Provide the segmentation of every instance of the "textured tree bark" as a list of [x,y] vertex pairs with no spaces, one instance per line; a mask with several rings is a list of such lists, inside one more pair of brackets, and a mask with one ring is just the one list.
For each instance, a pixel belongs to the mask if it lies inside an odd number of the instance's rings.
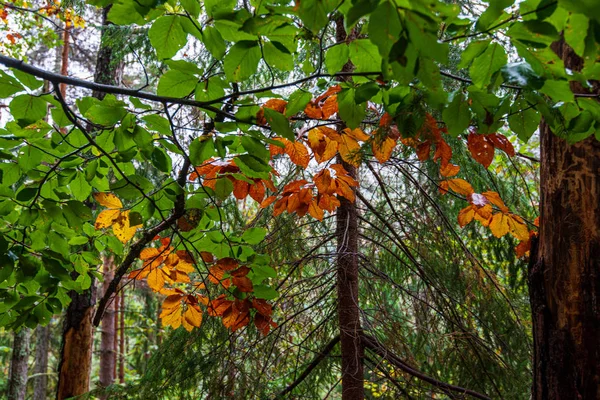
[[121,356],[119,352],[118,346],[119,340],[118,341],[119,336],[118,336],[121,328],[119,322],[120,300],[121,296],[117,293],[114,297],[114,327],[115,325],[113,340],[113,350],[115,355],[115,359],[113,365],[113,376],[116,377],[117,375],[117,367],[118,361]]
[[[61,56],[61,72],[60,70],[61,75],[67,76],[68,74],[69,57],[70,45],[70,41],[71,21],[65,22],[65,27],[63,31],[62,40],[63,38],[63,44]],[[61,94],[62,94],[63,98],[66,98],[66,91],[67,87],[66,84],[60,84],[59,86]]]
[[[342,374],[342,400],[364,400],[364,378],[363,367],[364,351],[361,341],[362,333],[358,295],[358,212],[355,204],[340,196],[340,205],[336,213],[337,263],[337,279],[338,317],[340,332],[341,362]],[[354,39],[355,31],[348,36],[344,28],[343,18],[336,19],[336,39],[338,43]],[[357,168],[343,161],[339,155],[337,160],[348,172],[351,177],[357,180]],[[355,68],[349,61],[343,68],[343,72],[350,72]]]
[[[553,134],[546,122],[540,124],[541,144],[541,195],[539,245],[532,247],[529,281],[532,312],[534,344],[534,381],[532,394],[533,400],[565,400],[580,399],[585,400],[600,399],[600,142],[593,137],[574,144],[570,144]],[[576,72],[582,68],[582,62],[563,41],[555,43],[552,47],[564,61],[566,67]],[[583,88],[573,85],[574,92],[581,92]]]
[[[103,315],[101,329],[100,360],[99,381],[101,386],[106,387],[114,383],[115,377],[115,364],[116,360],[115,343],[115,295],[107,306]],[[108,255],[104,257],[103,264],[104,269],[103,292],[104,292],[113,278],[114,264],[114,255]]]
[[10,368],[10,374],[8,384],[8,400],[24,400],[26,395],[26,388],[28,376],[28,368],[29,348],[31,332],[29,328],[23,328],[14,334],[13,347]]
[[[96,69],[94,77],[94,82],[112,85],[117,85],[123,69],[123,64],[120,60],[115,60],[113,56],[113,49],[114,45],[110,43],[110,39],[108,35],[107,29],[111,24],[108,20],[108,13],[111,7],[110,5],[102,9],[102,24],[101,43],[98,53]],[[99,99],[103,99],[107,95],[103,92],[93,91],[93,96]]]
[[93,332],[92,318],[95,301],[94,284],[91,289],[79,294],[74,291],[70,293],[71,301],[66,314],[64,323],[61,354],[59,366],[59,376],[57,392],[57,399],[60,400],[80,395],[89,391],[89,380],[92,364]]
[[43,400],[47,399],[47,388],[48,378],[47,374],[48,368],[48,355],[49,349],[50,327],[48,326],[39,326],[36,330],[36,341],[34,370],[33,387],[34,392],[33,397],[34,400]]

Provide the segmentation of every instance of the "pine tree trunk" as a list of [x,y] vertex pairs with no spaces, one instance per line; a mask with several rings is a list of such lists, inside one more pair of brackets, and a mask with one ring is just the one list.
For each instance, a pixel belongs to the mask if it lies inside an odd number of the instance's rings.
[[[339,196],[340,204],[336,213],[337,263],[337,280],[338,316],[340,336],[342,379],[342,400],[364,400],[364,380],[363,365],[364,351],[361,341],[361,327],[358,294],[358,213],[356,205],[343,197]],[[349,38],[344,28],[343,18],[336,19],[336,41],[339,43],[351,40],[355,34],[354,30]],[[339,155],[337,160],[348,172],[351,177],[357,180],[357,168],[343,161]],[[349,61],[343,68],[343,72],[350,72],[355,68]]]
[[36,342],[34,372],[33,385],[34,389],[33,398],[35,400],[44,400],[47,398],[48,370],[48,357],[49,349],[50,327],[48,326],[39,326],[36,330]]
[[10,368],[10,374],[8,384],[8,400],[24,400],[26,395],[26,388],[28,376],[28,368],[29,348],[31,332],[29,328],[23,328],[14,334],[13,347]]
[[[115,343],[115,304],[114,300],[115,296],[109,302],[102,317],[101,330],[100,359],[99,381],[101,386],[106,387],[114,383],[115,377],[115,364],[116,360]],[[114,277],[114,255],[109,255],[104,257],[103,268],[104,266],[103,294]]]
[[[574,144],[570,144],[553,134],[546,122],[540,125],[541,143],[541,199],[539,244],[532,249],[529,277],[534,343],[534,371],[533,400],[587,400],[600,399],[600,142],[593,137]],[[552,47],[564,61],[566,67],[576,72],[582,68],[582,62],[563,41],[555,43]],[[581,92],[583,88],[573,85],[574,92]]]

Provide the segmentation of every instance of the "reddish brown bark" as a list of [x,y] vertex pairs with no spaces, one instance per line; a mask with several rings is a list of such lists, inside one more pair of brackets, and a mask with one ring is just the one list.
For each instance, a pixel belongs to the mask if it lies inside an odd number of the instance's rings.
[[93,283],[91,289],[79,294],[74,291],[70,292],[71,300],[65,318],[63,334],[63,340],[59,368],[59,378],[57,392],[57,399],[60,400],[80,395],[89,391],[89,380],[92,364],[93,329],[92,321],[95,293]]
[[121,356],[119,353],[118,345],[119,343],[118,337],[119,339],[120,325],[119,321],[120,313],[120,302],[121,296],[117,295],[114,296],[114,312],[113,316],[114,318],[114,322],[115,330],[114,328],[113,349],[115,356],[116,354],[113,366],[113,376],[116,377],[117,375],[117,367],[118,361]]
[[[363,367],[364,351],[361,341],[362,333],[358,295],[358,213],[356,205],[339,195],[340,205],[336,213],[337,265],[338,320],[340,332],[341,362],[342,374],[342,400],[364,400],[364,376]],[[336,41],[339,43],[354,39],[354,30],[349,37],[346,33],[343,22],[343,18],[336,19]],[[337,160],[348,172],[351,177],[357,179],[357,168],[343,161],[339,155]],[[343,68],[343,72],[350,72],[355,68],[349,61]]]
[[[69,57],[70,43],[70,32],[72,27],[70,21],[66,21],[62,36],[63,44],[61,58],[61,72],[60,70],[61,75],[67,76],[68,74]],[[66,98],[66,92],[67,86],[64,84],[60,84],[59,88],[63,98]]]
[[[539,245],[533,249],[529,274],[530,292],[533,320],[534,352],[533,369],[534,373],[533,400],[567,400],[578,399],[587,400],[600,399],[600,142],[593,137],[574,144],[570,144],[553,134],[546,122],[540,125],[541,141],[541,195]],[[576,71],[581,69],[581,61],[562,41],[552,46],[565,62],[566,67]],[[582,91],[581,87],[573,86],[574,91]]]
[[[114,296],[106,309],[102,319],[101,332],[100,357],[99,376],[100,386],[106,387],[114,383],[115,375],[115,364],[116,360],[115,343],[115,319]],[[104,293],[113,277],[114,265],[114,255],[109,255],[104,257],[103,264],[104,271],[103,292]]]

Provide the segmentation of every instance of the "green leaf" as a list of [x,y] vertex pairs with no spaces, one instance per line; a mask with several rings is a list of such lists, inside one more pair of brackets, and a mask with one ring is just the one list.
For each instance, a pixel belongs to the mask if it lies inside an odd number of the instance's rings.
[[201,136],[201,137],[192,141],[189,147],[189,154],[190,160],[194,166],[198,166],[210,158],[215,154],[215,150],[213,138],[210,136]]
[[268,286],[264,285],[255,285],[253,289],[254,289],[254,295],[258,298],[264,299],[267,300],[271,300],[276,298],[280,295],[279,294],[276,290]]
[[215,59],[221,59],[224,57],[226,50],[226,45],[224,39],[216,28],[209,26],[204,29],[202,33],[203,41],[208,51],[212,54]]
[[356,68],[355,67],[355,72],[373,72],[380,71],[382,59],[379,53],[379,51],[376,45],[367,39],[359,39],[351,42],[348,46],[350,59]]
[[152,152],[151,159],[152,164],[161,172],[170,173],[172,168],[172,163],[171,159],[163,149],[159,147],[155,147]]
[[471,115],[466,96],[460,91],[455,92],[452,100],[443,111],[442,115],[447,127],[448,131],[452,136],[456,137],[464,132],[469,126],[471,119]]
[[274,132],[289,140],[294,141],[295,139],[295,135],[291,127],[287,118],[282,114],[274,110],[268,108],[264,108],[264,115],[267,122],[270,126]]
[[355,102],[359,104],[363,103],[369,100],[379,92],[380,88],[378,84],[374,82],[368,82],[358,87],[355,91]]
[[547,95],[556,102],[574,102],[574,95],[571,89],[568,81],[562,80],[552,80],[550,79],[545,81],[544,85],[539,91]]
[[0,98],[6,98],[11,96],[14,94],[25,90],[23,86],[13,77],[7,74],[3,71],[0,71]]
[[14,76],[23,84],[32,90],[37,90],[43,86],[43,80],[39,80],[34,76],[16,69],[12,69]]
[[128,112],[125,109],[125,103],[116,99],[113,95],[108,95],[101,101],[91,106],[85,111],[84,116],[94,123],[104,126],[113,126],[122,120]]
[[382,57],[387,59],[393,44],[398,40],[402,28],[396,5],[389,1],[383,1],[373,12],[370,17],[368,26],[369,38],[372,42],[376,44]]
[[86,179],[85,174],[81,172],[78,172],[75,178],[70,182],[69,187],[75,199],[82,202],[86,200],[92,192],[92,188]]
[[245,230],[241,237],[244,242],[254,245],[259,243],[262,242],[265,237],[267,233],[267,230],[263,228],[250,228],[246,230]]
[[327,70],[330,75],[333,75],[341,71],[344,65],[348,62],[349,58],[349,51],[348,47],[345,43],[341,43],[333,46],[326,52],[325,57],[325,63]]
[[332,11],[338,3],[334,0],[303,0],[300,4],[297,12],[305,27],[315,33],[319,32],[329,22],[328,13]]
[[241,172],[250,178],[254,178],[269,179],[269,173],[272,168],[265,161],[248,154],[244,154],[234,158],[235,164],[239,167]]
[[285,116],[289,118],[294,115],[301,111],[303,111],[312,98],[312,96],[309,92],[299,89],[290,95],[288,101],[285,112]]
[[222,200],[226,199],[232,192],[233,190],[233,184],[230,179],[226,178],[228,177],[218,178],[215,184],[215,193],[218,198]]
[[235,44],[229,51],[224,60],[224,68],[227,78],[231,81],[239,82],[248,78],[257,71],[258,64],[261,58],[261,51],[257,42],[251,41],[242,41]]
[[346,123],[349,128],[354,129],[360,125],[366,114],[365,108],[365,104],[356,104],[355,97],[355,89],[352,88],[341,91],[338,95],[337,100],[338,100],[339,114],[340,118]]
[[589,24],[590,22],[587,16],[580,14],[571,14],[564,30],[564,37],[566,41],[576,54],[582,57],[584,56],[586,36],[583,32],[587,33]]
[[157,93],[159,96],[174,97],[183,97],[187,96],[194,91],[198,79],[195,75],[179,70],[170,70],[161,76],[157,89]]
[[245,150],[250,154],[258,158],[260,158],[268,162],[270,158],[270,154],[264,143],[257,139],[246,135],[241,137],[241,143]]
[[485,51],[474,60],[469,70],[471,78],[476,86],[482,88],[490,84],[493,76],[496,73],[507,63],[507,56],[502,46],[498,43],[492,43]]
[[20,95],[14,98],[9,105],[9,108],[13,117],[17,120],[23,120],[29,122],[27,124],[35,122],[45,117],[47,112],[47,102],[38,97],[25,94],[24,95]]
[[292,54],[282,45],[277,42],[268,42],[263,44],[263,48],[264,58],[265,62],[270,66],[278,69],[284,71],[290,71],[293,69],[294,65]]
[[198,18],[199,15],[201,10],[200,3],[198,0],[180,0],[180,3],[186,12],[187,11],[193,18]]
[[187,42],[187,35],[183,29],[180,20],[181,17],[173,15],[166,16],[163,16],[157,19],[149,30],[148,34],[151,44],[155,48],[159,59],[165,59],[173,57]]
[[519,139],[526,143],[538,128],[542,116],[530,105],[524,99],[520,99],[513,104],[510,110],[510,114],[508,118],[509,128],[518,135]]
[[460,69],[466,68],[470,65],[472,61],[486,50],[490,44],[490,40],[483,40],[479,41],[474,41],[470,43],[467,47],[461,54],[461,60],[457,67]]

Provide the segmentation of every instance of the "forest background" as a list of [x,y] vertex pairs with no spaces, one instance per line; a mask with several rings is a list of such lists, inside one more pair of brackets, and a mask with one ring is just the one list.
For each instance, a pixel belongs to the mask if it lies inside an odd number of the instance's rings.
[[0,251],[0,393],[11,399],[88,397],[111,398],[415,398],[589,399],[600,397],[600,296],[597,276],[600,260],[600,165],[598,83],[600,79],[600,9],[594,0],[460,1],[349,0],[253,1],[92,1],[84,2],[1,2],[0,108]]

